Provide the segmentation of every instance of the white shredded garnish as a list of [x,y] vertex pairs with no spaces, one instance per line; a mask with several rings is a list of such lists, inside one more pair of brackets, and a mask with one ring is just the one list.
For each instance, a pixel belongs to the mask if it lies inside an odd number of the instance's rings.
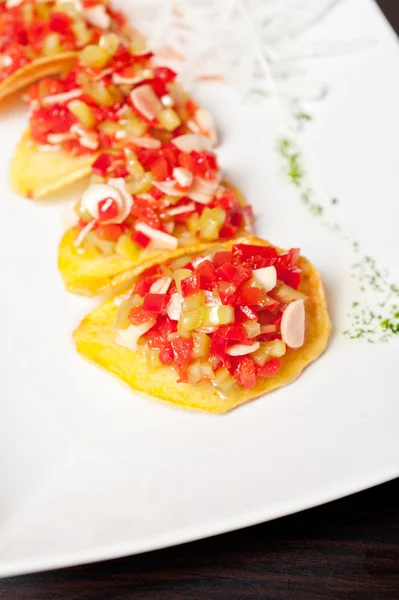
[[77,88],[67,92],[56,94],[50,95],[43,98],[42,102],[45,106],[49,106],[55,104],[62,104],[67,102],[70,100],[77,98],[83,94],[83,89]]
[[79,233],[76,238],[74,242],[75,247],[80,247],[86,236],[93,228],[95,225],[96,221],[94,220],[88,223]]
[[[150,47],[170,58],[169,65],[180,70],[186,88],[196,79],[222,78],[235,87],[241,100],[258,99],[273,95],[281,98],[285,104],[300,101],[305,98],[322,99],[327,91],[324,82],[310,79],[303,59],[360,52],[371,48],[375,42],[367,39],[341,41],[305,42],[300,36],[339,4],[339,0],[153,0],[147,23],[141,21],[141,26],[148,35]],[[196,130],[198,124],[192,121],[192,130]],[[180,68],[184,60],[184,69]]]

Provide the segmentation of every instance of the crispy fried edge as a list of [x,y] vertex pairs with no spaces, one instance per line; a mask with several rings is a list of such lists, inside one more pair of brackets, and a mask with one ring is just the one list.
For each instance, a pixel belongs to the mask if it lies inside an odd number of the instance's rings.
[[18,145],[10,165],[10,179],[12,188],[16,193],[31,199],[38,199],[46,196],[90,174],[92,164],[97,157],[97,153],[78,156],[73,156],[62,150],[45,152],[37,148],[37,144],[32,139],[28,128],[24,133]]
[[44,77],[57,74],[72,65],[77,55],[77,52],[68,52],[60,55],[56,55],[52,57],[44,57],[36,59],[16,71],[0,83],[0,101],[6,98],[6,97]]
[[[306,340],[304,346],[297,350],[289,350],[281,360],[282,366],[276,377],[261,380],[252,390],[243,390],[242,395],[239,399],[223,400],[210,385],[192,385],[176,382],[176,372],[168,366],[152,369],[148,367],[145,354],[131,351],[114,342],[115,331],[114,326],[117,309],[112,299],[103,304],[88,315],[81,323],[73,335],[77,350],[86,358],[102,366],[123,380],[133,390],[146,393],[164,401],[189,409],[201,410],[214,413],[224,413],[240,405],[289,383],[299,376],[303,369],[323,352],[327,344],[331,328],[321,276],[306,258],[300,256],[299,265],[303,271],[300,289],[307,296],[306,307]],[[247,237],[221,244],[228,249],[237,243],[259,244],[267,246],[272,244],[255,237]],[[185,249],[175,253],[175,257],[186,254]],[[137,272],[144,270],[144,265]]]
[[[159,250],[150,253],[146,252],[136,260],[131,260],[115,255],[105,257],[98,253],[85,252],[75,247],[74,243],[77,233],[76,228],[66,232],[60,241],[58,253],[58,266],[67,290],[72,293],[89,296],[94,296],[117,288],[130,280],[141,270],[144,263],[148,267],[160,261],[165,261],[173,259],[175,255],[181,255],[182,248],[172,251]],[[199,252],[209,244],[200,243],[184,248],[184,253]],[[227,186],[234,190],[241,204],[245,207],[246,203],[241,191],[232,186],[229,182],[224,182]]]

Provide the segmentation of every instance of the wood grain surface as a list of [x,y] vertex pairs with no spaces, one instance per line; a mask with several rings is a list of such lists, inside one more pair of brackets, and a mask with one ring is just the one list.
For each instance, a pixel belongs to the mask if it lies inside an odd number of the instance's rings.
[[[5,579],[0,581],[0,600],[187,600],[191,599],[226,600],[399,600],[399,479],[342,500],[269,523],[209,539],[143,555],[112,561],[40,574]],[[399,32],[399,0],[380,0],[379,4],[395,29]]]

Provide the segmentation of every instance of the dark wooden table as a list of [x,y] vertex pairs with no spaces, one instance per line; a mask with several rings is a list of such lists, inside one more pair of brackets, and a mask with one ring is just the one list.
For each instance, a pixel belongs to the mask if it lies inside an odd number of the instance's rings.
[[[205,598],[211,600],[367,600],[399,600],[399,479],[342,500],[269,523],[202,541],[134,557],[46,573],[0,580],[0,600],[184,600]],[[397,32],[399,31],[399,0],[379,0],[380,5]]]

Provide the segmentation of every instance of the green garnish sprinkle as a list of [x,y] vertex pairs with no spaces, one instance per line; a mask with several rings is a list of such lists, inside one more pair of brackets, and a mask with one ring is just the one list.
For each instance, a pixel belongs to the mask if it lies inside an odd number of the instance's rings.
[[[300,199],[311,215],[319,219],[319,223],[326,227],[331,231],[338,233],[345,242],[351,245],[351,249],[358,259],[351,267],[351,277],[358,289],[359,298],[351,303],[351,308],[348,314],[350,325],[343,333],[351,339],[362,339],[371,343],[386,342],[394,336],[399,336],[399,286],[389,281],[388,273],[379,269],[375,260],[368,255],[362,255],[358,241],[354,240],[352,235],[348,234],[340,224],[328,221],[325,214],[328,207],[324,207],[315,200],[316,195],[308,183],[307,176],[302,164],[301,154],[295,142],[287,138],[281,138],[278,145],[279,152],[284,161],[286,175],[298,190]],[[310,120],[310,116],[305,113],[297,113],[297,119]],[[333,206],[338,204],[338,199],[334,197],[329,201]]]

